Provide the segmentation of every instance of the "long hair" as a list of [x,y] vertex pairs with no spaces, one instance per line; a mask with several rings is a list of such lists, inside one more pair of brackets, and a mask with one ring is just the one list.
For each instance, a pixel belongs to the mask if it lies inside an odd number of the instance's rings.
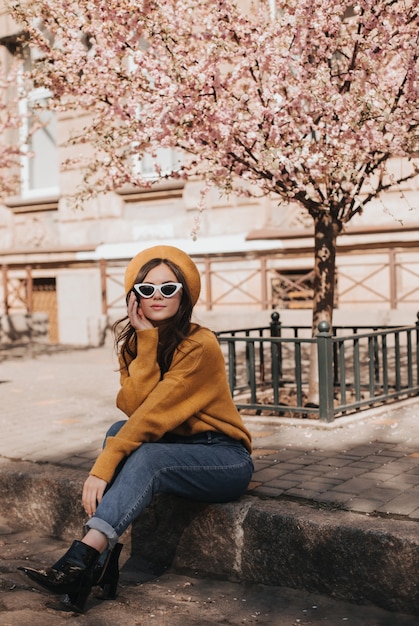
[[[174,353],[179,344],[190,334],[190,326],[193,307],[190,290],[183,272],[180,267],[167,259],[157,258],[149,261],[140,270],[136,278],[135,283],[143,282],[148,272],[162,263],[168,266],[176,276],[176,280],[183,285],[181,301],[178,310],[174,316],[158,327],[159,339],[157,354],[157,359],[162,377],[170,367]],[[121,355],[124,365],[127,369],[129,364],[137,355],[137,333],[129,321],[128,315],[113,324],[112,329],[114,333],[116,351]],[[120,325],[126,322],[120,331]],[[129,291],[127,298],[131,295]]]

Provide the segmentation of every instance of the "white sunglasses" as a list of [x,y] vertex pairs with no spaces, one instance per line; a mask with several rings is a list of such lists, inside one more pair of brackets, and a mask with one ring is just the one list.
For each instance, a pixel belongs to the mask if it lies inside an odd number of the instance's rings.
[[172,282],[167,282],[167,283],[156,285],[148,283],[142,283],[134,284],[133,288],[141,297],[146,298],[150,298],[154,296],[157,290],[159,291],[162,296],[166,298],[170,298],[174,296],[182,287],[182,283]]

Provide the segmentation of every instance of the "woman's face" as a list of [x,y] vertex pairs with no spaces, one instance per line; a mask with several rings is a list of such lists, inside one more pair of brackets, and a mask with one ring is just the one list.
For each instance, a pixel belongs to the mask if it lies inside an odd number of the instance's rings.
[[[177,312],[180,305],[182,294],[182,288],[174,296],[166,297],[161,294],[159,290],[156,290],[153,296],[149,298],[140,297],[140,306],[145,316],[156,326],[165,321],[173,317]],[[163,263],[150,270],[142,282],[154,285],[160,285],[169,282],[179,282],[172,270],[165,264]]]

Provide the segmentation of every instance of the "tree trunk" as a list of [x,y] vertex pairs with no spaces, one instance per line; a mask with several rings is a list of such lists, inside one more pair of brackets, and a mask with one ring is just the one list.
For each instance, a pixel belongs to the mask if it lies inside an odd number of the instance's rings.
[[[336,240],[341,229],[339,223],[334,220],[328,212],[322,212],[314,221],[315,230],[314,243],[315,248],[314,263],[314,285],[312,328],[312,336],[316,337],[318,330],[318,324],[322,321],[327,321],[332,329],[336,267]],[[318,369],[316,343],[312,345],[310,357],[309,387],[307,405],[319,406]]]

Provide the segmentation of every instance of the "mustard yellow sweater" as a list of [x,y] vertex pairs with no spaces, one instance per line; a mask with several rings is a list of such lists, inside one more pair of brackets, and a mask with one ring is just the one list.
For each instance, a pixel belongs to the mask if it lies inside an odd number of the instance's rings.
[[91,474],[110,482],[119,463],[143,443],[157,441],[167,432],[188,436],[207,431],[216,431],[241,441],[251,452],[251,435],[245,427],[232,399],[226,376],[224,358],[215,335],[209,329],[193,325],[195,332],[180,344],[174,354],[171,366],[161,380],[157,359],[158,329],[137,331],[138,341],[137,355],[126,368],[121,370],[121,387],[117,396],[116,404],[129,418],[115,437],[108,437],[106,445],[91,470]]

